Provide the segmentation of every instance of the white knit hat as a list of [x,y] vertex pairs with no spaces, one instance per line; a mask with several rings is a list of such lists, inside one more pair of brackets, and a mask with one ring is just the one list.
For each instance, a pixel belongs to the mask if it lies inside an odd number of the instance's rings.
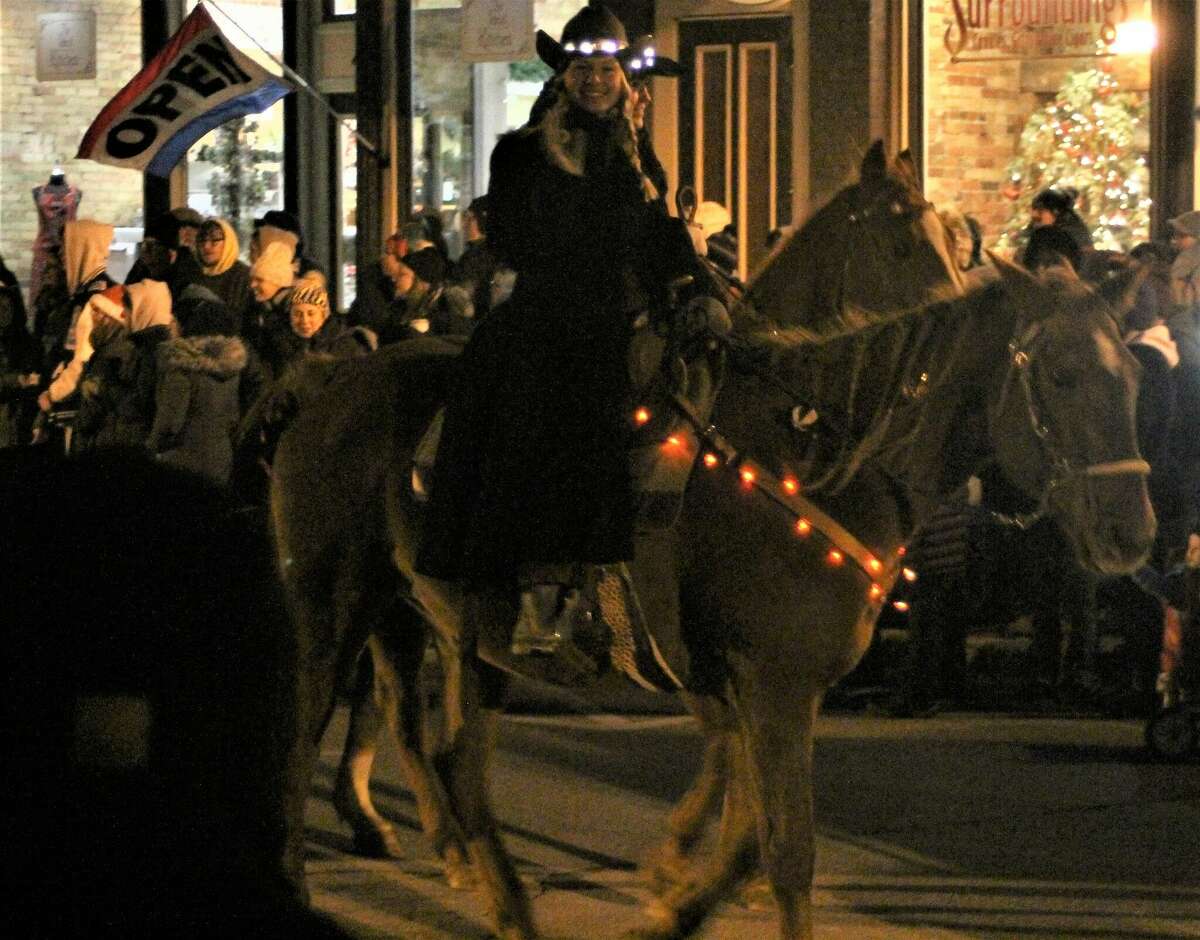
[[274,241],[264,246],[262,253],[253,264],[250,271],[251,276],[282,287],[290,287],[294,281],[294,273],[292,261],[292,251],[284,242]]

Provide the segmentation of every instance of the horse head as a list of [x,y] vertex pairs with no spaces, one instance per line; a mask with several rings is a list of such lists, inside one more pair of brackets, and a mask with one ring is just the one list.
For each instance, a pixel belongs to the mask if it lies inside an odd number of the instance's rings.
[[930,202],[925,200],[911,156],[906,150],[889,162],[885,157],[881,140],[875,142],[862,162],[858,183],[848,186],[780,246],[751,279],[746,299],[751,310],[781,326],[800,326],[821,330],[832,322],[842,322],[850,308],[878,312],[911,308],[964,293],[964,279],[955,261],[953,238]]
[[1149,468],[1137,450],[1135,419],[1139,366],[1122,341],[1119,322],[1134,300],[1144,274],[1135,269],[1120,273],[1094,290],[1064,268],[1037,276],[1000,258],[993,258],[1009,298],[1016,306],[1016,320],[1008,346],[1007,360],[989,398],[988,425],[992,448],[1007,477],[1039,502],[1039,508],[1057,520],[1083,564],[1104,574],[1130,573],[1144,561],[1154,539],[1155,523],[1145,483]]

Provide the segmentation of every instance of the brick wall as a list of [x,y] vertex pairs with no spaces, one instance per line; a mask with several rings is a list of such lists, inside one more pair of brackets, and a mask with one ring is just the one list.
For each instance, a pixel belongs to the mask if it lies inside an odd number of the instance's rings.
[[[83,134],[103,105],[139,70],[141,62],[141,25],[140,0],[45,0],[35,5],[16,1],[0,3],[0,252],[26,289],[38,221],[31,193],[33,186],[46,182],[54,162],[61,162],[70,181],[84,191],[79,216],[119,225],[140,224],[142,207],[142,173],[73,158]],[[40,82],[36,81],[36,46],[39,13],[95,11],[97,39],[97,76],[96,80]]]
[[1012,206],[1003,195],[1006,168],[1016,152],[1022,128],[1038,102],[1035,94],[1021,91],[1021,63],[1016,61],[951,63],[942,39],[953,18],[951,0],[927,0],[925,44],[929,54],[925,91],[927,144],[925,176],[927,196],[941,207],[955,206],[976,218],[984,229],[986,246],[994,242]]

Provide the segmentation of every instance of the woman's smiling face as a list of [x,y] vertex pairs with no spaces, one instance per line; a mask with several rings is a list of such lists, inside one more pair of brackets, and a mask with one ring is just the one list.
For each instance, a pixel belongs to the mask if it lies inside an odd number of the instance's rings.
[[572,59],[564,74],[564,87],[571,101],[581,108],[595,115],[605,114],[619,103],[625,82],[620,64],[612,56],[591,56]]

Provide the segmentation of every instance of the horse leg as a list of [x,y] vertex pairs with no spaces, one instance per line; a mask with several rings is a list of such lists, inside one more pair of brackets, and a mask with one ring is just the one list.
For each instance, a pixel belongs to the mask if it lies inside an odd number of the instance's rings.
[[500,679],[498,674],[475,657],[476,639],[483,618],[494,617],[488,607],[511,611],[511,605],[480,595],[465,595],[455,586],[416,575],[413,594],[430,615],[444,675],[444,730],[434,762],[466,841],[467,848],[490,909],[496,932],[503,940],[535,940],[537,932],[528,895],[505,848],[487,798],[488,765],[498,731]]
[[319,757],[320,742],[333,712],[343,645],[347,642],[348,620],[344,603],[335,597],[332,577],[311,572],[307,576],[293,569],[288,573],[286,586],[292,600],[291,607],[296,634],[297,676],[299,715],[296,740],[282,787],[288,819],[284,866],[289,879],[301,887],[303,898],[308,900],[304,879],[306,829],[305,809]]
[[399,857],[403,854],[392,825],[377,812],[370,797],[369,781],[380,726],[384,718],[398,745],[406,780],[414,796],[422,828],[444,866],[451,887],[465,887],[472,881],[463,840],[450,808],[449,801],[424,750],[424,713],[420,674],[428,638],[425,623],[406,605],[401,605],[385,630],[375,631],[368,640],[370,674],[361,675],[333,800],[341,817],[355,830],[355,848],[368,854]]
[[765,679],[756,688],[753,682],[739,685],[737,705],[747,749],[745,768],[757,816],[759,845],[778,911],[781,940],[812,940],[812,910],[811,889],[815,865],[813,797],[813,732],[824,686],[812,681],[807,698],[803,695],[807,680],[792,675]]
[[725,758],[724,797],[719,835],[715,850],[708,861],[650,905],[647,909],[654,925],[632,932],[636,940],[681,940],[693,934],[717,905],[758,870],[759,862],[758,834],[752,792],[748,785],[750,776],[746,768],[747,751],[739,735],[723,731],[720,735]]
[[354,853],[370,857],[401,857],[403,853],[393,826],[378,813],[372,801],[369,788],[371,772],[385,711],[395,707],[388,698],[396,694],[387,681],[375,679],[380,670],[376,663],[378,655],[372,647],[362,658],[352,693],[349,725],[332,797],[332,803],[338,815],[352,830]]
[[727,728],[717,712],[724,711],[724,706],[716,700],[691,696],[684,692],[685,700],[699,723],[705,740],[701,768],[689,789],[672,810],[667,822],[668,836],[662,845],[651,854],[649,872],[651,887],[658,894],[664,893],[670,886],[682,883],[687,877],[690,859],[696,846],[703,836],[709,818],[716,813],[724,796],[728,770],[730,742]]

